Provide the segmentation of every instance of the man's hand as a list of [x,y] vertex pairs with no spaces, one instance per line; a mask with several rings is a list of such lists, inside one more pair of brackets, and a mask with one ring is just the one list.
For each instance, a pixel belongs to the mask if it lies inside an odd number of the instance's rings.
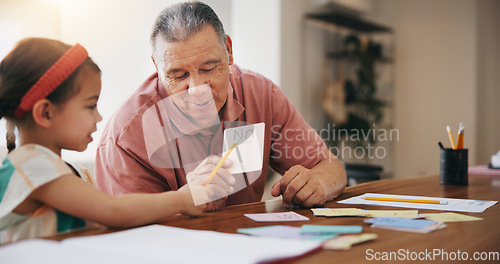
[[320,205],[324,205],[327,201],[332,200],[339,195],[344,189],[347,182],[345,169],[340,162],[337,157],[332,154],[328,151],[325,151],[326,157],[311,169],[308,169],[300,165],[293,166],[283,175],[282,179],[275,183],[272,188],[271,194],[275,197],[283,195],[283,202],[292,205],[299,205],[305,207],[311,207]]

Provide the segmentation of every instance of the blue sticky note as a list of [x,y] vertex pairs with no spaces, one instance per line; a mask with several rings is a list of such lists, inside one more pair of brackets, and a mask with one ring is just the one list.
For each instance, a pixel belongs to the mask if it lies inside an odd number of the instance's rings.
[[327,240],[336,236],[338,234],[302,234],[300,231],[300,227],[287,226],[279,225],[275,225],[273,226],[269,226],[250,228],[243,228],[237,229],[237,232],[240,233],[254,236],[273,237],[282,238],[303,239],[310,240],[323,241]]
[[301,228],[300,232],[304,234],[304,233],[323,234],[333,233],[338,234],[357,233],[361,233],[362,231],[362,226],[356,225],[303,225]]
[[396,227],[401,228],[420,229],[426,226],[436,224],[436,221],[429,220],[423,219],[410,219],[406,218],[388,217],[383,217],[379,218],[376,218],[366,219],[365,222],[380,226]]

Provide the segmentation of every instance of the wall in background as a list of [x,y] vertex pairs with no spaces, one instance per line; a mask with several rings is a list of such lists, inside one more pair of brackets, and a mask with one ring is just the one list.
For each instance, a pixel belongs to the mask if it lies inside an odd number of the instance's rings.
[[[500,82],[498,73],[500,57],[500,32],[498,28],[500,21],[500,2],[493,0],[480,1],[458,0],[419,1],[415,0],[374,0],[372,1],[357,1],[357,11],[363,12],[368,18],[393,28],[395,32],[395,82],[394,86],[395,102],[395,118],[393,127],[399,131],[399,140],[393,144],[393,167],[389,169],[393,177],[400,177],[435,173],[439,173],[439,150],[436,142],[441,141],[449,147],[449,142],[445,130],[445,125],[450,125],[456,138],[459,123],[463,122],[466,127],[466,136],[465,147],[469,148],[469,165],[487,164],[491,155],[500,149],[500,123],[495,113],[500,112],[500,90],[497,86]],[[325,121],[320,104],[323,89],[325,85],[321,73],[324,46],[322,30],[302,24],[303,33],[301,39],[295,38],[295,43],[301,42],[301,51],[307,55],[302,57],[301,84],[296,86],[294,63],[287,63],[284,58],[291,62],[293,52],[283,45],[282,68],[282,87],[290,98],[299,94],[300,103],[296,104],[312,126],[320,130]],[[292,27],[297,27],[292,17],[296,18],[326,2],[317,0],[301,6],[294,1],[283,1],[284,8],[291,6],[291,12],[281,17],[288,17],[288,21],[282,20],[282,35],[291,36]],[[342,1],[330,0],[341,5]],[[302,11],[293,11],[300,7]]]
[[482,0],[477,2],[477,39],[478,43],[477,48],[477,89],[478,87],[477,96],[477,150],[477,164],[485,164],[489,163],[492,155],[500,150],[500,120],[498,116],[500,112],[500,8],[500,1],[494,0]]
[[[146,78],[155,72],[155,67],[151,60],[151,48],[149,42],[149,36],[156,16],[166,7],[180,1],[176,0],[150,0],[143,2],[128,0],[74,0],[61,2],[61,40],[70,43],[79,42],[88,49],[90,55],[96,62],[102,70],[102,89],[98,108],[103,117],[103,121],[99,123],[94,138],[99,139],[105,125],[113,113],[140,85]],[[227,30],[231,28],[231,20],[230,0],[207,0],[206,2],[218,13]],[[98,140],[93,141],[85,152],[81,153],[66,150],[63,155],[68,159],[83,161],[87,163],[93,162]]]
[[61,23],[59,6],[55,3],[50,1],[32,0],[2,0],[0,3],[0,58],[3,58],[14,46],[21,38],[30,37],[60,38],[60,27]]
[[[2,0],[0,3],[0,59],[3,59],[13,48],[18,41],[26,37],[40,37],[60,39],[60,8],[56,3],[48,1],[32,0]],[[3,160],[7,152],[5,140],[6,129],[5,128],[5,119],[0,119],[0,138],[3,138],[0,142],[0,160]]]
[[[363,5],[368,4],[369,8],[360,7],[373,19],[394,28],[396,33],[396,119],[394,125],[400,132],[400,141],[395,144],[396,155],[394,176],[399,177],[439,172],[438,140],[448,145],[444,127],[448,124],[457,130],[459,122],[464,122],[466,129],[466,147],[470,148],[470,165],[487,163],[490,155],[500,149],[500,123],[494,113],[500,112],[498,83],[500,32],[497,27],[500,23],[499,2],[494,0],[405,0],[358,0]],[[0,5],[0,56],[4,56],[20,38],[33,35],[54,38],[70,43],[80,42],[102,69],[103,88],[99,108],[104,118],[94,138],[100,138],[100,132],[113,112],[155,69],[150,59],[149,33],[156,15],[165,7],[178,0],[150,0],[143,2],[128,0],[80,0],[62,1],[58,4],[48,0],[1,0]],[[322,53],[303,57],[303,50],[321,50],[323,43],[314,39],[323,36],[319,30],[312,30],[305,34],[302,16],[327,0],[260,0],[252,1],[230,0],[205,0],[217,13],[223,22],[226,30],[233,37],[235,63],[265,75],[281,86],[285,93],[313,127],[319,129],[324,121],[319,104],[324,84],[321,75]],[[83,153],[64,152],[65,158],[91,164],[95,154],[95,142]],[[314,41],[305,47],[305,39]],[[308,72],[307,81],[302,77]]]
[[233,42],[234,62],[241,67],[254,70],[265,75],[274,82],[279,85],[280,81],[280,55],[281,42],[280,33],[280,0],[263,0],[241,1],[232,1],[232,19],[231,24],[233,31],[231,35]]
[[374,0],[373,18],[393,28],[395,32],[395,67],[396,71],[395,80],[395,126],[400,132],[400,141],[395,144],[395,177],[401,177],[439,172],[439,156],[438,141],[442,141],[445,146],[450,146],[445,129],[445,125],[450,125],[456,137],[459,123],[463,122],[466,127],[465,147],[469,149],[469,165],[477,164],[477,106],[477,45],[476,1],[464,0],[444,0],[434,1],[408,0],[404,1],[386,0]]
[[142,5],[138,2],[113,0],[106,1],[92,0],[74,0],[61,3],[61,40],[70,43],[80,43],[88,50],[89,54],[102,70],[102,88],[98,108],[104,119],[98,124],[98,130],[93,134],[94,140],[85,152],[64,151],[63,155],[66,159],[89,163],[93,162],[98,142],[104,127],[112,114],[145,79],[155,71],[154,66],[150,59],[151,51],[149,44],[149,32],[158,13],[166,6],[176,1],[148,1],[148,5]]

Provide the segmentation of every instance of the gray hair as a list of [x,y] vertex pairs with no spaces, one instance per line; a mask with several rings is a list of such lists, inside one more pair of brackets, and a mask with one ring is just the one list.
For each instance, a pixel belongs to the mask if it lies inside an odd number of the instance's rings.
[[226,35],[222,23],[212,8],[206,4],[196,1],[176,4],[166,8],[157,16],[150,37],[150,41],[154,52],[155,49],[155,41],[158,35],[162,36],[166,42],[171,42],[182,41],[197,33],[206,25],[212,25],[215,30],[222,45],[226,42]]

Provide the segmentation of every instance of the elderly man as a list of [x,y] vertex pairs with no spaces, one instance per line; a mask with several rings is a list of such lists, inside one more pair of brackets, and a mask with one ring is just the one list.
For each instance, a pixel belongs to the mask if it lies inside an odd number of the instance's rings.
[[[227,160],[217,172],[218,179],[226,189],[231,184],[230,195],[216,201],[213,209],[236,204],[260,201],[263,195],[268,166],[284,176],[272,186],[271,194],[276,197],[282,195],[285,203],[307,207],[323,204],[339,195],[346,185],[346,173],[340,161],[328,151],[325,144],[286,98],[281,89],[264,76],[241,68],[233,64],[232,41],[225,33],[222,24],[213,10],[202,2],[185,2],[166,8],[157,17],[151,33],[152,59],[157,71],[149,77],[113,116],[106,127],[98,147],[95,172],[97,183],[102,190],[114,195],[135,192],[159,192],[178,189],[192,179],[208,176],[220,161],[223,151],[224,129],[241,125],[264,123],[263,144],[261,155],[255,155],[262,159],[262,170],[230,174],[230,167],[239,161]],[[222,196],[228,195],[222,190]]]

